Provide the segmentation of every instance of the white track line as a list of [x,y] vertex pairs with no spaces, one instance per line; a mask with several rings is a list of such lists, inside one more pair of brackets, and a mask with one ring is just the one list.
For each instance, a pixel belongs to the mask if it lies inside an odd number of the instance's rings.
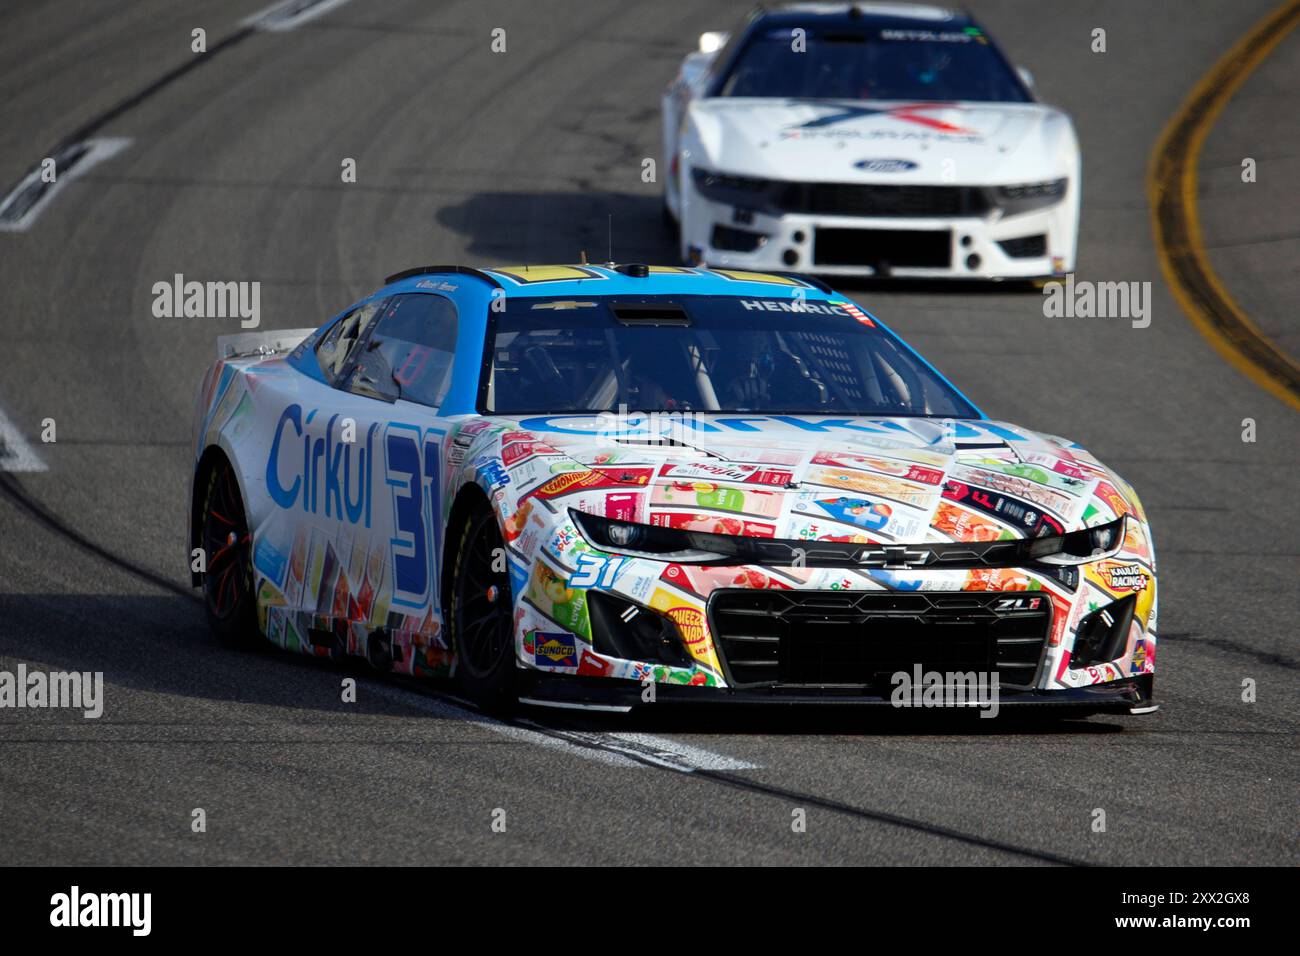
[[46,185],[44,192],[19,218],[4,222],[6,210],[21,201],[26,191],[39,188],[42,184],[42,168],[39,162],[0,202],[0,232],[22,232],[28,230],[42,212],[65,186],[99,163],[110,158],[125,149],[132,141],[128,138],[98,138],[85,140],[61,151],[85,149],[69,169],[60,169],[55,165],[55,181]]
[[[682,772],[691,772],[697,770],[733,770],[758,769],[761,765],[730,757],[702,748],[657,736],[632,732],[590,732],[553,728],[544,728],[545,733],[589,747],[626,755],[631,759]],[[544,727],[531,721],[523,720],[525,726]]]
[[520,742],[532,744],[611,766],[634,769],[640,768],[642,764],[616,753],[576,745],[554,737],[502,722],[449,702],[414,691],[382,683],[369,685],[368,690],[395,702],[418,708],[440,718],[472,723]]
[[48,468],[27,441],[21,432],[0,409],[0,471],[23,472],[45,472]]
[[757,769],[760,765],[719,754],[702,748],[657,736],[632,732],[593,732],[554,728],[526,719],[513,723],[502,722],[450,701],[379,682],[369,689],[395,702],[418,707],[444,719],[468,721],[518,741],[548,748],[611,766],[635,769],[651,764],[676,771]]
[[286,0],[271,6],[244,20],[241,25],[250,26],[262,31],[271,32],[285,32],[311,21],[345,4],[349,0]]

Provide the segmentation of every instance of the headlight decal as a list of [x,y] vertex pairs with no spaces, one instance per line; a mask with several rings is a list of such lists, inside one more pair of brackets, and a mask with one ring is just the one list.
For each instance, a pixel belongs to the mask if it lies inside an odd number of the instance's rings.
[[1031,560],[1052,565],[1078,565],[1113,557],[1123,547],[1126,516],[1122,515],[1115,521],[1062,534],[1036,538],[1029,541],[1027,551]]
[[991,189],[993,203],[1002,210],[1003,216],[1015,215],[1051,206],[1063,200],[1068,192],[1068,178],[1060,178],[1055,180],[1006,185]]
[[865,569],[920,569],[935,570],[1045,566],[1045,571],[1067,586],[1077,585],[1077,575],[1067,567],[1114,556],[1124,544],[1124,517],[1105,525],[1036,538],[979,542],[870,544],[753,537],[700,532],[615,520],[571,509],[570,518],[588,543],[605,552],[683,564],[739,565],[750,564],[784,567],[835,567]]
[[695,166],[692,170],[692,178],[698,192],[711,201],[744,208],[767,211],[772,207],[772,183],[762,179],[715,172]]

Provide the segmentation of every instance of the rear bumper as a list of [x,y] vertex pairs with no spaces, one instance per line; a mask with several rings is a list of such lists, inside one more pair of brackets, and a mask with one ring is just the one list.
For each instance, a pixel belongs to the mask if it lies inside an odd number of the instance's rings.
[[[829,689],[821,693],[808,688],[788,689],[778,687],[746,690],[654,683],[654,704],[848,706],[866,706],[904,711],[958,709],[954,708],[899,706],[886,697],[860,693],[844,693]],[[1147,674],[1087,687],[1046,690],[1002,690],[998,702],[1000,708],[1058,710],[1083,713],[1148,713],[1155,709],[1152,674]],[[578,709],[623,710],[653,705],[643,699],[647,686],[631,680],[548,674],[530,670],[520,670],[521,701],[530,704]]]

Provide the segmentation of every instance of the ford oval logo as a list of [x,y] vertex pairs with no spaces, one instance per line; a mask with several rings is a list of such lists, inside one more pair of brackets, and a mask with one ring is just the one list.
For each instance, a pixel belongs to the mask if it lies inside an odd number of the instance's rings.
[[903,159],[863,159],[854,163],[855,168],[872,173],[893,173],[909,171],[917,168],[918,164],[912,161]]

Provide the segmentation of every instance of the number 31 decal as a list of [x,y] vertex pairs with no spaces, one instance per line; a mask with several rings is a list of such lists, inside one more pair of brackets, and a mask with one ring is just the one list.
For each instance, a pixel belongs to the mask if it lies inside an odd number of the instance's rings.
[[394,573],[393,604],[411,607],[423,607],[429,604],[436,581],[441,551],[439,455],[438,433],[431,431],[426,438],[418,427],[389,423],[385,435],[386,481],[392,490],[394,534],[390,542]]
[[605,588],[612,587],[622,563],[623,558],[604,558],[589,554],[582,554],[577,557],[577,568],[566,583],[569,588],[587,588],[598,586]]

